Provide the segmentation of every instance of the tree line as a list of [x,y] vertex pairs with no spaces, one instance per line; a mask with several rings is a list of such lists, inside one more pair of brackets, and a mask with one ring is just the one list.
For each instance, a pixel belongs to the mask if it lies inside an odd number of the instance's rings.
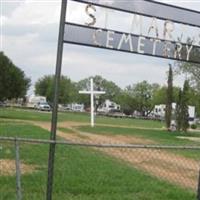
[[[138,111],[144,116],[148,116],[157,104],[167,104],[168,94],[167,92],[169,88],[168,85],[162,86],[156,83],[149,83],[146,81],[142,81],[128,86],[122,89],[113,82],[97,75],[93,77],[95,90],[102,90],[107,91],[105,95],[96,96],[96,110],[107,98],[121,105],[122,111],[127,114],[130,114],[134,111]],[[0,101],[16,98],[20,98],[25,96],[30,86],[31,81],[20,68],[15,65],[3,52],[0,52]],[[176,63],[173,67],[175,74],[187,73],[188,86],[187,97],[187,101],[188,105],[193,105],[196,109],[197,115],[200,116],[200,76],[200,65],[185,63]],[[79,95],[77,91],[82,90],[89,89],[89,80],[91,77],[86,78],[77,82],[72,81],[68,76],[61,76],[60,82],[59,99],[59,103],[64,104],[73,103],[71,102],[83,103],[87,106],[89,106],[90,98],[86,95]],[[46,96],[48,101],[52,102],[53,97],[54,75],[47,75],[38,79],[35,85],[35,93],[38,95]],[[172,93],[170,102],[183,102],[183,97],[181,100],[181,88],[172,85],[173,95]],[[180,110],[177,107],[177,116]]]
[[29,89],[31,81],[30,78],[26,77],[25,73],[18,67],[2,52],[0,52],[0,101],[4,101],[8,99],[10,100],[11,99],[15,98],[15,99],[23,97],[25,97],[26,94],[28,89]]
[[[90,78],[93,78],[94,82],[94,89],[104,91],[107,93],[104,95],[100,95],[95,97],[95,105],[96,111],[100,105],[107,99],[115,102],[121,105],[121,110],[126,114],[131,114],[135,111],[140,112],[142,116],[146,117],[150,115],[156,105],[160,104],[164,104],[168,105],[166,100],[170,98],[170,102],[178,102],[180,98],[180,92],[181,88],[172,85],[170,89],[168,85],[162,86],[156,83],[149,83],[146,81],[142,81],[135,84],[130,85],[122,89],[113,82],[109,81],[102,77],[98,75],[86,78],[77,82],[73,82],[69,77],[65,76],[61,76],[59,94],[59,104],[66,104],[75,102],[78,103],[83,103],[86,107],[90,105],[90,97],[87,95],[81,95],[77,92],[80,90],[90,90]],[[54,75],[46,75],[38,80],[35,85],[35,92],[37,95],[46,96],[48,101],[51,102],[53,101],[53,91]],[[187,99],[188,105],[192,105],[196,107],[199,115],[200,115],[200,110],[198,106],[200,97],[200,94],[193,89],[193,88],[188,86]],[[169,93],[172,96],[168,97]]]

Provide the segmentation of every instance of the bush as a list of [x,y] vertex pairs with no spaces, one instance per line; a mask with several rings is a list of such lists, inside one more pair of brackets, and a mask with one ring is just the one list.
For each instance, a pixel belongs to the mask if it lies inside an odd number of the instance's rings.
[[191,129],[197,129],[197,125],[196,124],[192,124],[191,127]]

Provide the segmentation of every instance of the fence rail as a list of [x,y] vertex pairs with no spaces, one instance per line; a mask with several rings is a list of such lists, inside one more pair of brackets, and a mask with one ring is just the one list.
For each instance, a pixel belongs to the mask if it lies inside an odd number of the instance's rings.
[[16,137],[0,137],[0,141],[14,142],[16,141],[24,143],[46,144],[57,144],[64,145],[81,146],[92,147],[111,148],[134,148],[132,149],[138,148],[145,149],[143,148],[152,149],[170,149],[195,150],[200,150],[200,146],[196,146],[194,145],[190,146],[184,145],[183,146],[179,145],[180,146],[174,145],[154,145],[130,144],[114,144],[96,143],[83,143],[85,142],[80,143],[67,141],[58,140],[54,141],[55,140],[37,139],[24,138]]
[[13,199],[21,200],[24,199],[33,199],[31,200],[45,199],[47,181],[48,157],[48,152],[49,144],[56,144],[56,151],[55,170],[53,199],[68,199],[72,200],[81,199],[85,200],[98,199],[135,199],[147,199],[150,194],[154,200],[171,200],[200,200],[200,180],[199,176],[200,166],[200,146],[194,146],[153,145],[123,144],[110,144],[88,143],[75,143],[68,141],[56,141],[40,139],[5,137],[0,137],[0,200]]

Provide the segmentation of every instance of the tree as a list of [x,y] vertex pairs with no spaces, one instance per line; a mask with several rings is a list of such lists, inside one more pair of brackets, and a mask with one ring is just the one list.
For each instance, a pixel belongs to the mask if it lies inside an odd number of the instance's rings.
[[[161,86],[163,87],[160,87],[156,90],[155,91],[153,97],[153,104],[156,105],[162,104],[166,104],[167,94],[167,87],[165,86]],[[180,87],[173,86],[173,101],[171,102],[177,102],[179,93]]]
[[[190,104],[195,106],[198,118],[199,116],[200,118],[200,64],[184,62],[176,62],[176,73],[179,74],[185,74],[190,83],[190,90],[192,91],[190,95],[191,96],[190,100]],[[191,54],[190,56],[194,58],[196,60],[200,59],[200,51],[197,49],[195,49]],[[187,42],[192,44],[192,39],[191,40],[189,37]]]
[[11,60],[2,52],[0,52],[0,96],[0,101],[7,100],[5,99],[21,98],[25,96],[27,91],[30,86],[30,79],[26,77],[24,72],[19,68],[13,64]]
[[[77,85],[77,89],[80,90],[90,90],[90,79],[93,78],[94,84],[94,89],[96,90],[103,91],[107,92],[103,95],[95,95],[95,101],[96,105],[95,106],[95,110],[97,110],[100,105],[107,99],[115,101],[118,103],[119,99],[118,98],[121,92],[121,88],[118,87],[114,82],[110,81],[107,80],[100,76],[97,75],[93,77],[89,77],[78,82]],[[87,106],[89,105],[90,99],[88,95],[79,95],[79,102],[81,102],[85,104]]]
[[[200,64],[191,63],[187,62],[177,62],[176,65],[176,72],[179,74],[187,74],[187,78],[190,82],[191,86],[197,90],[200,94]],[[200,59],[200,53],[198,49],[196,51],[192,51],[191,57],[194,57],[195,59],[196,60]]]
[[178,98],[176,104],[175,116],[176,120],[177,131],[180,131],[182,127],[182,113],[181,109],[182,101],[182,91],[180,88]]
[[150,84],[146,81],[143,81],[136,84],[131,85],[133,86],[127,86],[126,89],[128,95],[132,97],[134,104],[135,110],[139,111],[140,112],[142,116],[148,116],[152,111],[154,107],[153,98],[155,91],[158,90],[159,86],[158,84]]
[[200,116],[200,93],[195,89],[190,86],[188,93],[189,99],[188,105],[196,106],[195,107],[195,109],[197,116]]
[[[59,103],[65,104],[73,102],[76,102],[77,100],[78,91],[77,90],[74,83],[67,77],[65,76],[61,76],[60,80],[59,95]],[[53,92],[54,86],[53,88],[54,82],[54,76],[52,75],[46,75],[38,80],[35,85],[35,93],[38,95],[44,96],[46,97],[48,101],[53,102]]]
[[120,93],[122,94],[119,94],[118,99],[118,103],[119,103],[121,107],[121,111],[127,115],[132,115],[135,110],[137,110],[137,102],[135,98],[129,94],[127,90],[125,90]]
[[181,131],[187,132],[188,127],[189,129],[189,124],[188,119],[189,121],[188,103],[189,103],[191,98],[190,93],[191,93],[191,89],[189,85],[189,81],[187,79],[184,83],[183,90],[183,92],[180,88],[179,95],[176,107],[176,118],[177,130],[179,131],[183,130]]
[[182,123],[182,130],[185,132],[187,132],[187,130],[189,127],[189,121],[188,123],[189,117],[188,109],[189,95],[189,91],[190,85],[189,87],[189,82],[187,79],[184,83],[183,91],[182,94],[181,107]]
[[166,125],[167,129],[169,129],[171,124],[172,113],[172,109],[173,95],[173,73],[171,65],[169,67],[168,80],[168,84],[166,96],[166,106],[165,117]]

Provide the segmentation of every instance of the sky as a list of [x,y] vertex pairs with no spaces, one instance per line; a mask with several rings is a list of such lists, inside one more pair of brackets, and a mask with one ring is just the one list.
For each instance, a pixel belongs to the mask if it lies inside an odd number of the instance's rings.
[[[3,51],[13,62],[17,66],[21,68],[32,81],[32,85],[29,91],[29,95],[34,92],[34,83],[40,78],[45,75],[54,74],[55,70],[58,31],[61,0],[0,0],[0,51]],[[162,85],[166,84],[167,78],[167,72],[169,63],[173,65],[174,61],[163,59],[132,54],[79,46],[64,44],[62,71],[62,75],[66,75],[74,81],[78,81],[89,76],[100,75],[109,80],[113,81],[122,88],[144,80],[146,80],[151,83],[158,83]],[[74,21],[85,21],[89,20],[86,15],[84,17],[84,8],[77,4],[70,2],[68,6],[67,15],[67,19]],[[166,0],[161,2],[163,2],[200,11],[200,4],[199,0]],[[131,18],[122,14],[123,13],[111,14],[107,24],[114,24],[118,28],[124,29],[127,28],[123,20]],[[185,75],[180,76],[176,76],[174,80],[174,85],[182,86]],[[107,12],[102,9],[97,19],[99,19],[98,23],[105,23],[105,14],[100,14]],[[128,0],[123,1],[128,2]]]

